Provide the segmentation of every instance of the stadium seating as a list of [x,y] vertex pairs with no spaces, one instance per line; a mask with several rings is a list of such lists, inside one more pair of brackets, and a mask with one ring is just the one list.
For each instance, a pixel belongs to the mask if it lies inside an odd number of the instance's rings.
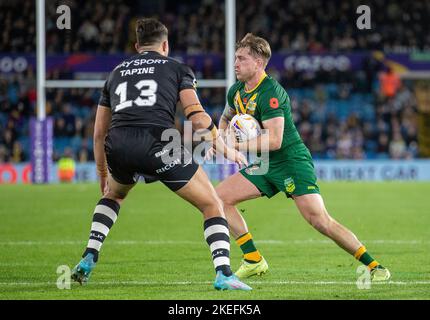
[[[315,156],[321,158],[356,158],[358,153],[363,158],[390,158],[389,147],[379,145],[381,135],[387,133],[390,140],[395,130],[400,130],[402,137],[407,143],[403,158],[417,157],[416,136],[407,137],[404,119],[405,110],[416,116],[413,91],[407,84],[403,89],[412,96],[406,101],[395,95],[394,103],[400,105],[395,112],[387,112],[392,104],[380,97],[377,75],[378,68],[369,69],[373,76],[369,86],[364,85],[363,74],[348,71],[313,75],[304,80],[300,73],[288,70],[289,75],[281,75],[280,81],[291,97],[293,114],[299,131],[311,129],[303,138]],[[344,27],[341,22],[353,11],[350,2],[338,7],[335,0],[306,2],[292,1],[285,5],[279,0],[269,2],[237,2],[237,12],[241,12],[237,22],[237,38],[250,31],[268,38],[274,52],[321,52],[325,51],[342,52],[365,49],[383,49],[393,53],[429,48],[425,37],[429,32],[428,2],[390,2],[390,14],[406,9],[414,16],[414,21],[408,21],[409,30],[420,28],[421,32],[411,33],[416,38],[404,37],[404,28],[393,27],[393,20],[401,24],[403,17],[385,17],[374,15],[376,30],[359,34]],[[69,4],[74,14],[74,25],[81,27],[77,32],[69,32],[66,38],[54,27],[57,14],[50,6],[47,10],[47,53],[91,52],[96,53],[133,53],[133,32],[122,33],[117,30],[132,30],[133,23],[141,11],[148,8],[132,1],[99,1],[96,7],[83,0],[70,0]],[[170,32],[173,53],[224,54],[224,15],[222,1],[204,1],[199,4],[184,4],[179,1],[165,1],[154,14],[162,13]],[[65,88],[47,91],[47,113],[55,119],[54,161],[58,159],[67,147],[71,147],[76,157],[82,152],[92,155],[92,126],[100,91],[93,89],[69,90]],[[35,79],[33,70],[28,70],[26,74],[14,75],[0,80],[0,163],[20,158],[13,156],[15,142],[19,143],[25,155],[22,159],[29,159],[29,117],[35,114]],[[35,21],[34,0],[20,0],[20,7],[11,2],[0,2],[0,21],[4,21],[4,29],[0,37],[0,52],[19,53],[35,53],[35,28],[21,28],[23,21]],[[226,92],[218,89],[199,90],[203,104],[217,122],[222,111]],[[333,138],[336,142],[340,136],[351,136],[351,144],[362,151],[339,154],[336,143],[332,145],[327,141]],[[225,77],[224,71],[209,69],[198,72],[199,76]],[[249,23],[257,12],[263,12],[270,19],[260,19],[260,23]],[[191,34],[187,32],[189,27],[185,21],[201,27]],[[387,5],[388,0],[382,0],[374,3],[376,9]],[[14,42],[9,40],[6,36],[13,29]],[[394,43],[391,30],[395,28],[398,33]],[[399,128],[392,128],[392,121],[400,122]],[[315,124],[322,126],[321,132],[314,131]],[[375,128],[371,134],[365,132],[365,127]],[[375,34],[380,34],[380,39],[377,43],[373,41]],[[67,115],[63,109],[66,102],[70,109]],[[307,15],[306,23],[300,19],[301,15]],[[350,122],[359,122],[351,128]],[[359,138],[358,129],[365,138]],[[318,30],[312,29],[315,24],[319,26]],[[313,145],[319,145],[318,150],[313,149]],[[88,36],[89,31],[93,33],[93,37]]]

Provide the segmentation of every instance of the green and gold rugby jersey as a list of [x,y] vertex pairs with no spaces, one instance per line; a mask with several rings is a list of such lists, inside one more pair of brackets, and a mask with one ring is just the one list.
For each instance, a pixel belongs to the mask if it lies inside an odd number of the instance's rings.
[[270,151],[269,156],[271,163],[280,161],[284,161],[288,159],[288,149],[292,146],[298,144],[303,143],[295,126],[292,116],[290,99],[284,88],[274,79],[266,74],[264,74],[256,87],[248,91],[245,88],[245,83],[240,81],[236,82],[228,91],[227,102],[230,107],[234,109],[237,114],[248,114],[253,116],[262,126],[262,122],[269,119],[277,117],[284,117],[285,121],[282,145],[280,149],[275,151]]

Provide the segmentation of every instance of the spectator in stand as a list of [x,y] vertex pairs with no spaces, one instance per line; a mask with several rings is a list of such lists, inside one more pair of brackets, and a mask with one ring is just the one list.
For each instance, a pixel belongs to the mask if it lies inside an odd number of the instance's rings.
[[379,80],[380,80],[381,93],[383,97],[388,98],[393,98],[396,94],[401,86],[401,82],[400,77],[396,74],[392,68],[388,68],[388,70],[383,72],[381,72]]
[[73,156],[73,152],[71,148],[67,147],[64,152],[63,156],[59,159],[58,164],[58,172],[57,172],[59,180],[64,183],[68,183],[72,182],[75,175],[75,161]]
[[406,153],[406,146],[405,142],[402,137],[400,131],[395,130],[393,134],[393,137],[389,144],[389,149],[390,157],[393,159],[402,159],[405,157]]
[[14,163],[18,163],[28,161],[27,155],[26,154],[22,147],[21,143],[17,141],[15,141],[13,145],[11,158],[10,161]]
[[385,133],[381,133],[378,137],[378,143],[377,152],[379,156],[379,157],[383,157],[386,155],[388,155],[389,149],[389,136]]
[[[380,0],[369,3],[372,12],[383,12],[387,14],[372,15],[372,29],[368,31],[359,30],[352,24],[347,22],[356,20],[355,9],[360,5],[360,1],[348,1],[340,3],[336,0],[290,1],[273,0],[269,1],[237,1],[237,27],[236,38],[240,38],[250,31],[270,39],[274,52],[304,51],[318,53],[326,51],[381,50],[388,52],[409,52],[430,49],[429,35],[430,1],[420,1]],[[99,0],[95,2],[80,0],[65,0],[61,2],[71,7],[75,32],[65,32],[56,28],[56,20],[59,16],[56,12],[57,1],[47,1],[46,18],[47,32],[46,43],[48,52],[63,53],[90,51],[112,53],[132,50],[132,35],[129,31],[137,16],[148,15],[147,7],[138,1],[116,0]],[[173,0],[160,1],[153,14],[163,18],[171,33],[171,40],[176,50],[189,53],[223,53],[225,34],[224,2],[211,0],[191,1],[184,2]],[[0,1],[0,20],[3,28],[0,34],[0,52],[22,52],[30,53],[35,51],[35,0],[30,0]],[[252,26],[253,30],[247,30],[247,26]]]

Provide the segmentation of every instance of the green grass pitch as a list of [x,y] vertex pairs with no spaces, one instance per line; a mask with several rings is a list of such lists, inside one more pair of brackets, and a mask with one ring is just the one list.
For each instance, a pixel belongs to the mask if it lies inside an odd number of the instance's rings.
[[[70,290],[57,289],[57,268],[62,265],[73,267],[79,260],[87,241],[94,206],[100,197],[97,184],[30,186],[0,186],[0,299],[265,299],[430,299],[430,293],[430,183],[358,183],[338,182],[320,184],[326,205],[332,216],[351,229],[364,243],[375,258],[392,271],[392,282],[384,284],[373,284],[369,290],[358,289],[356,269],[360,264],[333,243],[312,229],[299,214],[293,202],[281,194],[270,200],[264,198],[240,204],[258,247],[270,264],[269,273],[264,276],[246,280],[255,289],[251,292],[216,292],[212,286],[214,273],[209,251],[203,237],[202,217],[199,212],[160,184],[140,185],[133,190],[122,206],[119,217],[104,244],[98,264],[87,286],[72,285]],[[233,270],[239,265],[241,252],[232,241],[231,259]]]

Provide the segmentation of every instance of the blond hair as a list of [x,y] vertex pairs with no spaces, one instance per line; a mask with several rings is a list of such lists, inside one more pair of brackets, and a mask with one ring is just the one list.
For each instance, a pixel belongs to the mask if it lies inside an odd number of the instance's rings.
[[239,41],[236,45],[236,50],[243,48],[249,48],[251,55],[257,58],[262,58],[264,61],[266,67],[271,57],[271,49],[269,43],[265,39],[256,36],[251,33],[247,33],[242,40]]

